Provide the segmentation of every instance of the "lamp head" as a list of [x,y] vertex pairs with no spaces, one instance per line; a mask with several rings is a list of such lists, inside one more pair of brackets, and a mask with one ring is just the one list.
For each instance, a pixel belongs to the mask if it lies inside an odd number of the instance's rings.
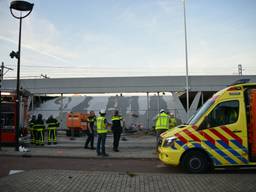
[[[22,19],[28,16],[32,11],[34,4],[24,1],[12,1],[10,4],[10,11],[13,17],[15,17],[17,19]],[[25,12],[25,15],[16,16],[13,11],[13,10],[23,12]]]
[[24,1],[12,1],[10,5],[10,9],[13,9],[19,11],[32,11],[34,4]]

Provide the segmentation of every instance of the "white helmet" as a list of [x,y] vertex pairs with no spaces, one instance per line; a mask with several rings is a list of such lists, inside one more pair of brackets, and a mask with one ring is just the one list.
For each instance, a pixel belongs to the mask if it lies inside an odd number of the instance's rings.
[[107,112],[103,109],[101,109],[100,112],[100,114],[105,114]]
[[160,113],[165,112],[165,111],[166,110],[162,109],[161,108]]

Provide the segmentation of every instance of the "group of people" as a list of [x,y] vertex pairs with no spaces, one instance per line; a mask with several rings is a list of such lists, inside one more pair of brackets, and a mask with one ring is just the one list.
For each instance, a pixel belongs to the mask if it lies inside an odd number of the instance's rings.
[[[97,145],[96,150],[98,156],[102,155],[103,156],[108,156],[105,149],[106,138],[108,131],[109,133],[108,127],[109,123],[107,122],[105,110],[101,110],[98,117],[97,118],[95,114],[92,110],[88,119],[88,128],[86,132],[87,136],[88,136],[84,146],[87,150],[89,143],[91,149],[95,149],[94,146],[94,127],[96,127],[96,131],[98,135]],[[176,127],[177,123],[176,119],[173,113],[168,113],[163,109],[161,109],[159,114],[156,116],[155,123],[155,127],[157,142],[158,143],[161,134],[166,131],[170,129]],[[121,115],[120,117],[118,110],[117,112],[117,109],[111,119],[112,121],[111,125],[111,129],[113,134],[113,151],[118,152],[119,152],[119,148],[118,150],[120,138],[122,131],[122,123],[123,119]]]
[[[87,141],[86,139],[84,147],[85,149],[89,148],[89,144],[90,145],[90,149],[95,149],[94,146],[94,136],[95,132],[94,127],[96,127],[96,131],[98,135],[96,151],[98,156],[108,156],[105,149],[106,138],[107,134],[110,130],[108,128],[109,123],[108,122],[105,116],[106,116],[106,111],[104,110],[100,110],[99,115],[97,118],[94,112],[95,111],[91,111],[89,116],[88,119],[88,128],[86,131],[87,137]],[[119,114],[118,110],[117,109],[111,119],[112,123],[111,124],[111,130],[113,134],[113,151],[118,152],[119,152],[119,143],[122,131],[122,124],[123,118]]]
[[[111,130],[113,134],[113,151],[118,152],[119,143],[122,131],[122,124],[123,118],[119,114],[117,109],[112,117],[112,122],[109,124],[106,118],[106,114],[105,110],[101,110],[97,118],[94,112],[95,111],[91,111],[88,119],[88,127],[86,131],[87,138],[84,145],[84,148],[87,149],[89,148],[97,151],[97,155],[108,156],[105,149],[106,137],[109,131],[108,127],[111,123]],[[52,144],[57,144],[57,128],[59,127],[59,123],[56,118],[51,115],[46,121],[46,123],[44,122],[42,114],[38,114],[38,116],[33,115],[29,123],[29,127],[31,138],[31,144],[44,145],[45,141],[45,134],[46,128],[48,131],[48,145]],[[94,146],[94,140],[95,130],[98,136],[97,145],[96,149]]]
[[[88,127],[86,131],[87,138],[84,145],[84,149],[89,149],[96,150],[98,156],[108,156],[105,149],[107,133],[111,131],[107,128],[111,125],[111,130],[113,134],[113,151],[118,152],[119,143],[122,131],[122,124],[123,118],[119,114],[117,109],[111,119],[112,123],[108,123],[106,117],[106,111],[101,109],[98,116],[95,115],[94,111],[91,111],[88,120]],[[59,127],[59,123],[56,118],[51,115],[46,121],[46,127],[43,119],[42,114],[38,114],[37,119],[34,114],[29,124],[31,136],[31,143],[38,145],[44,145],[45,131],[47,127],[48,133],[48,146],[53,142],[53,144],[57,144],[57,128]],[[176,119],[173,113],[168,113],[163,109],[161,109],[159,114],[156,116],[155,123],[156,138],[158,143],[161,134],[166,131],[176,126],[177,124]],[[95,130],[98,136],[96,149],[94,146],[94,142]]]
[[57,144],[57,128],[59,127],[59,123],[58,120],[51,115],[46,121],[46,125],[45,125],[42,114],[38,114],[38,116],[33,115],[32,118],[29,123],[29,127],[31,138],[31,144],[42,145],[44,145],[45,135],[45,131],[47,127],[48,133],[48,145],[50,145],[53,141],[53,144]]

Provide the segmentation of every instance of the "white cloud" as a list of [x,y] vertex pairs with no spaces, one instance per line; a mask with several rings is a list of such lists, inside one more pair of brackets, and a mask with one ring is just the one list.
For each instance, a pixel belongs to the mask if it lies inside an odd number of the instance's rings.
[[[87,27],[79,26],[77,30],[68,29],[67,31],[61,31],[58,26],[64,23],[55,23],[47,18],[43,18],[36,10],[31,15],[23,21],[22,38],[22,74],[24,75],[45,73],[51,77],[98,76],[125,76],[148,75],[185,75],[185,69],[184,38],[182,0],[152,0],[150,1],[139,1],[135,3],[130,3],[119,1],[114,2],[117,4],[106,19],[107,24],[103,26],[96,24],[103,22],[98,17],[91,24],[89,20]],[[194,25],[188,22],[189,70],[189,74],[231,74],[235,71],[238,63],[242,63],[244,68],[250,71],[255,71],[254,62],[256,59],[252,51],[242,49],[240,54],[233,45],[237,37],[229,32],[230,45],[221,41],[228,38],[221,38],[215,33],[210,33],[213,27],[200,23],[200,25]],[[8,8],[8,0],[0,0],[0,7],[5,6],[7,8],[0,12],[0,26],[4,26],[3,30],[0,30],[0,57],[8,55],[11,50],[16,50],[18,41],[18,21],[11,17]],[[237,42],[240,48],[244,42]],[[217,33],[220,28],[215,28]],[[232,49],[233,53],[228,53]],[[223,25],[220,29],[224,30]],[[201,25],[206,28],[200,28]]]
[[158,0],[156,1],[156,5],[158,5],[164,12],[169,14],[176,13],[177,13],[177,10],[182,7],[182,0]]
[[77,58],[79,56],[75,53],[74,53],[72,49],[64,47],[62,43],[63,39],[62,35],[59,31],[55,26],[54,24],[45,19],[38,18],[35,18],[28,20],[26,24],[27,24],[25,29],[24,30],[24,41],[27,42],[28,46],[39,53],[59,60],[63,62],[68,62],[73,59]]
[[[54,59],[60,62],[69,63],[73,59],[77,58],[79,56],[71,50],[73,49],[68,49],[61,44],[62,39],[61,34],[58,30],[53,23],[43,18],[41,18],[35,14],[34,14],[24,19],[22,25],[22,47],[30,50],[40,55],[37,57],[43,57],[45,56],[50,58],[48,59]],[[1,16],[0,21],[0,26],[5,26],[4,30],[0,30],[0,39],[9,43],[18,44],[18,29],[19,25],[18,21],[11,17],[9,13],[5,11]],[[7,6],[6,1],[0,3],[2,5]]]
[[136,21],[136,14],[132,8],[131,7],[127,7],[121,11],[121,14],[116,17],[116,21],[119,21],[129,23],[134,23],[132,22]]

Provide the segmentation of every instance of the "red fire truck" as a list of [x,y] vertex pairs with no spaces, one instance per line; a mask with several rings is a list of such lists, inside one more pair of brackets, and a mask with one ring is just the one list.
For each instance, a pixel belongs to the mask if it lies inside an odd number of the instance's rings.
[[16,110],[16,104],[15,102],[16,98],[15,94],[9,92],[5,92],[1,94],[1,118],[0,133],[1,143],[5,145],[10,144],[14,144],[15,142],[15,131],[16,117],[16,113],[15,108]]
[[[15,140],[16,132],[15,134],[16,118],[16,96],[15,92],[2,92],[1,95],[0,120],[1,118],[0,125],[0,141],[1,145],[13,145],[15,144]],[[20,120],[21,124],[19,126],[23,128],[20,132],[25,133],[27,123],[28,119],[27,111],[28,107],[27,105],[28,97],[24,96],[23,96],[21,101],[20,104]]]

